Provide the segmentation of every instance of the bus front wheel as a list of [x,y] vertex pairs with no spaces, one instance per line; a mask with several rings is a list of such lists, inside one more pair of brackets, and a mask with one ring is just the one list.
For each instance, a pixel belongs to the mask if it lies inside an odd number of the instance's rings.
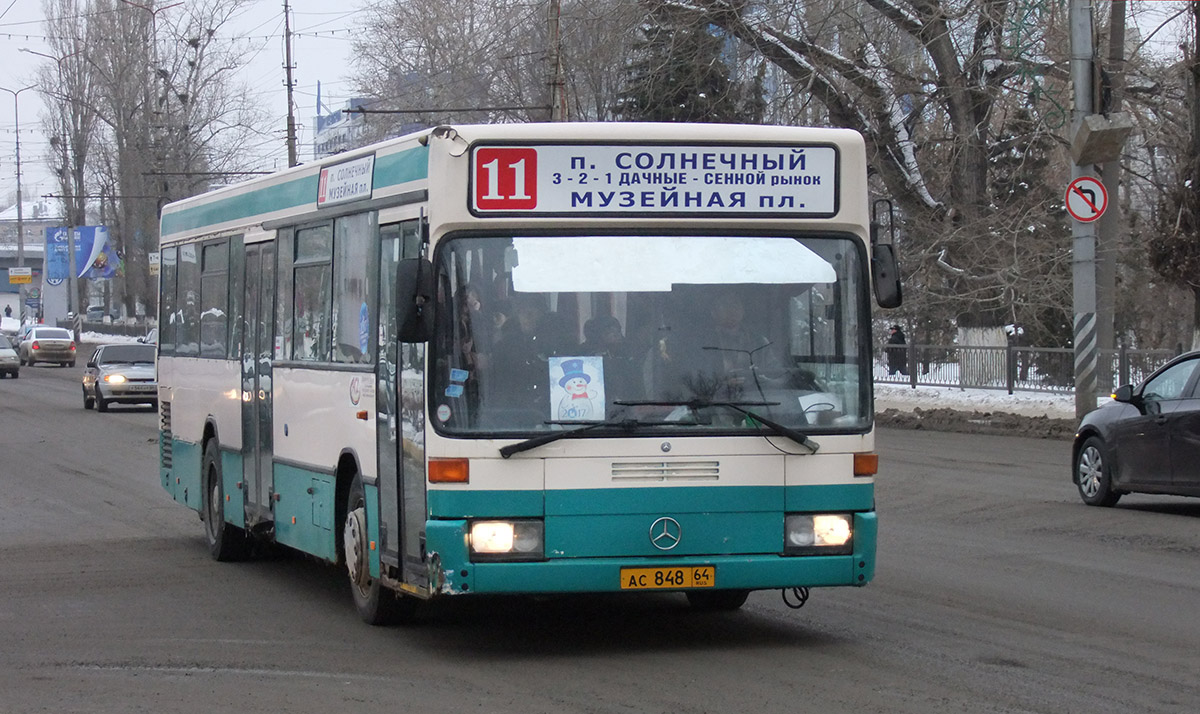
[[369,562],[369,537],[364,489],[361,476],[356,473],[351,484],[347,500],[347,510],[343,532],[343,548],[355,607],[362,620],[371,625],[383,626],[409,621],[415,613],[417,601],[411,597],[399,596],[370,575]]
[[[224,500],[220,453],[216,438],[209,440],[205,447],[202,465],[203,482],[202,513],[210,554],[215,560],[225,562],[245,559],[250,553],[250,542],[248,536],[242,529],[225,522],[223,511]],[[105,411],[104,402],[100,397],[97,402],[98,410]]]

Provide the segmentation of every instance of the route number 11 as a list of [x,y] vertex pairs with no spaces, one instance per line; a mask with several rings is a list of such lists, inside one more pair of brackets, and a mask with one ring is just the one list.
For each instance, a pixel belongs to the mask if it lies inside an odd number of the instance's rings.
[[537,151],[531,148],[482,148],[475,152],[473,167],[474,201],[476,209],[489,210],[534,209],[537,204]]

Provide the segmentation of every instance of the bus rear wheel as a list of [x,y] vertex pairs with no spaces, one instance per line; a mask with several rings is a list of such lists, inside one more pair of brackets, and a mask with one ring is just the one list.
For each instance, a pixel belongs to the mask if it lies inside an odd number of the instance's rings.
[[[216,439],[210,439],[205,447],[202,463],[203,484],[202,501],[202,519],[205,525],[205,531],[210,554],[215,560],[223,562],[243,560],[250,555],[251,543],[245,531],[224,521],[223,509],[224,499],[220,452]],[[100,412],[105,410],[103,399],[98,397],[97,406]]]
[[370,555],[365,493],[361,475],[356,474],[351,484],[347,500],[347,511],[342,533],[344,554],[349,577],[352,595],[357,612],[363,621],[370,625],[385,626],[410,621],[416,612],[417,602],[414,598],[398,595],[370,575],[369,559]]
[[742,607],[749,596],[749,590],[695,590],[686,592],[686,596],[693,609],[704,611],[735,611]]

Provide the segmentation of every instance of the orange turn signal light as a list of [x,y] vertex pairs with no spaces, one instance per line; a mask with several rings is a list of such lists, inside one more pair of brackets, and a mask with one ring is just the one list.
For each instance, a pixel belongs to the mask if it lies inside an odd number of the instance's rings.
[[878,468],[878,454],[874,453],[855,453],[853,461],[853,472],[855,476],[867,476],[876,475]]
[[469,483],[469,463],[468,459],[455,458],[457,459],[431,459],[429,463],[429,482],[434,483]]

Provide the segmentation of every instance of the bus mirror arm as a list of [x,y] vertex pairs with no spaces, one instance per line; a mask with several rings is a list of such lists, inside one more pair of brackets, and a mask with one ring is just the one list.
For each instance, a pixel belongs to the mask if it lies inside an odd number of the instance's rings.
[[429,340],[432,326],[434,305],[433,296],[433,271],[430,261],[424,258],[411,258],[402,260],[397,264],[396,295],[398,337],[401,342],[414,343],[423,343]]

